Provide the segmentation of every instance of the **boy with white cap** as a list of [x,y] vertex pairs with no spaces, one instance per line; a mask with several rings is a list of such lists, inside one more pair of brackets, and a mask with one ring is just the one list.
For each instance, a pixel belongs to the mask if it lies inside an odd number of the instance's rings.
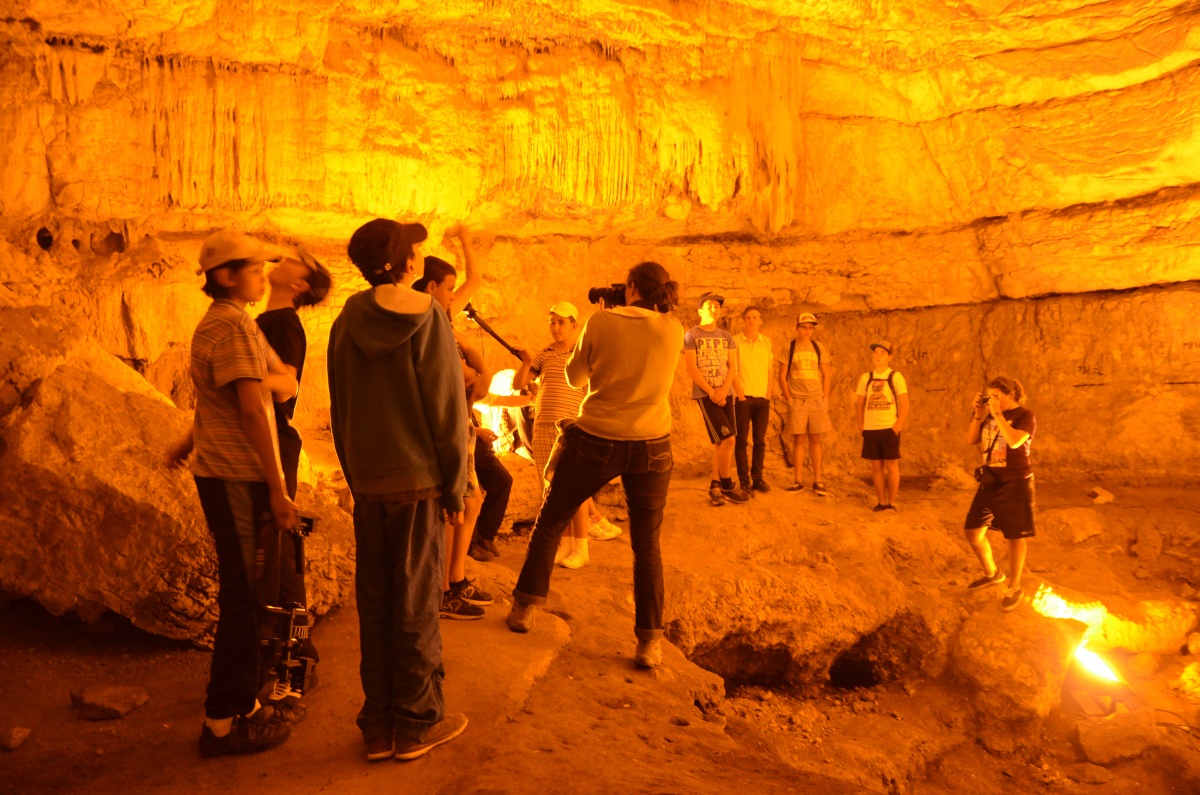
[[831,429],[828,411],[828,400],[831,388],[831,357],[827,348],[812,338],[818,322],[814,314],[806,312],[798,316],[796,338],[790,343],[787,357],[780,367],[780,388],[789,406],[787,425],[793,437],[795,482],[786,490],[796,492],[803,490],[803,438],[807,436],[814,475],[813,491],[819,496],[825,496],[827,492],[822,481],[822,435]]
[[856,391],[856,409],[858,426],[863,437],[862,457],[870,461],[878,502],[873,511],[895,510],[894,502],[899,486],[900,435],[906,422],[909,410],[909,398],[905,378],[889,366],[892,346],[888,341],[872,342],[873,370],[860,376]]
[[281,533],[289,531],[296,523],[295,507],[288,495],[278,453],[273,411],[269,410],[264,391],[285,399],[296,395],[296,381],[284,369],[245,307],[263,298],[266,288],[264,262],[278,259],[281,252],[240,231],[226,230],[211,235],[203,244],[198,272],[206,277],[202,290],[214,300],[198,325],[191,342],[191,374],[197,393],[192,433],[169,454],[169,465],[178,466],[195,450],[191,466],[204,515],[215,544],[218,569],[218,622],[199,747],[202,756],[251,753],[274,747],[287,739],[291,726],[284,714],[257,701],[259,608],[253,579],[259,516],[270,515]]

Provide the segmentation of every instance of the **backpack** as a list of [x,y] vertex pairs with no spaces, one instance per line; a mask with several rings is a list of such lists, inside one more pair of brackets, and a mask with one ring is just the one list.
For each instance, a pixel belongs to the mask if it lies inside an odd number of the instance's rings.
[[895,390],[894,383],[894,377],[897,372],[893,369],[889,373],[886,379],[875,379],[872,371],[868,371],[868,380],[865,386],[868,395],[871,383],[875,380],[886,380],[892,396],[892,404],[895,405],[898,401],[898,396]]
[[[796,340],[792,339],[789,346],[789,350],[786,379],[790,381],[790,375],[792,368],[793,360],[796,344]],[[812,342],[817,361],[817,366],[819,371],[821,358],[821,346],[817,341]]]

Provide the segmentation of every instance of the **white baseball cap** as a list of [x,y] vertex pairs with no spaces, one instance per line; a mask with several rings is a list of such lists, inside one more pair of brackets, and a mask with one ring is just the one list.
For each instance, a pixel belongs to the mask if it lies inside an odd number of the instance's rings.
[[200,253],[197,274],[203,274],[234,260],[248,260],[253,262],[274,261],[283,257],[285,252],[276,247],[265,243],[244,232],[231,229],[227,229],[212,234],[205,240]]
[[578,310],[572,303],[565,301],[561,301],[554,304],[549,310],[550,314],[555,314],[561,317],[578,320]]

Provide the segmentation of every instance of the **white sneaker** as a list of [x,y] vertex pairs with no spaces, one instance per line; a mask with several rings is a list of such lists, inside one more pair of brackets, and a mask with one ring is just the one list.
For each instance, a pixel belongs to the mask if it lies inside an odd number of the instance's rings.
[[558,565],[570,569],[578,569],[588,564],[590,560],[590,556],[586,553],[580,550],[576,549],[562,559]]
[[567,557],[572,554],[574,547],[574,542],[573,538],[565,538],[560,543],[554,559],[555,564],[560,564]]
[[601,541],[610,540],[620,535],[623,531],[620,527],[614,524],[605,517],[601,517],[591,523],[588,534],[589,538]]

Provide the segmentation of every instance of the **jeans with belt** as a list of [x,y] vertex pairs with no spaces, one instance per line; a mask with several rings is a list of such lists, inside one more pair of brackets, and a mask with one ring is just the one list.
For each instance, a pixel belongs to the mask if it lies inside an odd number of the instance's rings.
[[669,436],[648,440],[612,440],[586,433],[571,425],[565,428],[551,459],[553,471],[514,592],[514,597],[527,605],[545,605],[555,558],[561,535],[582,503],[615,477],[621,477],[629,513],[630,538],[634,560],[635,632],[639,640],[652,640],[662,637],[664,594],[662,562],[659,541],[668,487],[673,469],[673,459]]

